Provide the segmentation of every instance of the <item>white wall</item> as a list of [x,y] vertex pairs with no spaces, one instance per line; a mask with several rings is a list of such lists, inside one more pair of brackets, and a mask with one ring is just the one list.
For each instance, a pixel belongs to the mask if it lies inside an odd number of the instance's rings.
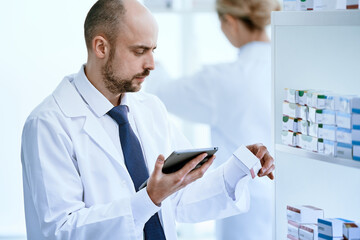
[[37,0],[33,1],[17,0],[15,1],[2,1],[0,9],[0,27],[1,31],[0,44],[1,48],[0,61],[0,109],[1,113],[0,122],[0,197],[0,237],[6,235],[19,235],[24,234],[25,230],[22,191],[22,183],[20,153],[21,130],[26,118],[32,109],[51,93],[64,76],[70,73],[77,72],[81,64],[86,61],[86,50],[83,38],[83,23],[87,12],[95,0],[65,0],[57,1]]

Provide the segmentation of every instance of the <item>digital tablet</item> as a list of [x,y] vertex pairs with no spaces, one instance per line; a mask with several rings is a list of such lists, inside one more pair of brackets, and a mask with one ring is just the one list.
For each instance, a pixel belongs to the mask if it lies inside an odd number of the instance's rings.
[[180,150],[174,151],[165,161],[162,170],[163,173],[167,174],[175,172],[181,169],[188,162],[197,156],[203,153],[207,153],[208,154],[194,169],[198,168],[210,158],[218,149],[218,147],[213,147],[209,148],[193,149]]
[[[198,163],[194,169],[198,168],[208,160],[218,149],[218,147],[210,147],[212,148],[190,149],[173,151],[165,161],[162,170],[163,173],[167,174],[175,172],[181,169],[188,162],[193,159],[197,156],[203,153],[207,153],[208,154],[199,164]],[[139,188],[139,190],[147,186],[147,179]]]

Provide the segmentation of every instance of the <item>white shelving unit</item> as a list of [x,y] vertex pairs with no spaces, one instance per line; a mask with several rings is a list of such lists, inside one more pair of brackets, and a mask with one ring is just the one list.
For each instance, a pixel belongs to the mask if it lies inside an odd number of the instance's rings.
[[272,52],[273,103],[274,123],[273,134],[275,142],[276,178],[275,182],[276,188],[275,196],[276,200],[275,233],[275,240],[286,239],[287,230],[286,205],[312,205],[324,209],[325,217],[340,217],[360,221],[360,163],[353,160],[336,158],[282,145],[280,133],[281,133],[282,104],[284,97],[284,88],[305,89],[319,89],[328,90],[342,94],[360,94],[360,11],[356,10],[350,11],[338,11],[326,12],[274,12],[272,16]]

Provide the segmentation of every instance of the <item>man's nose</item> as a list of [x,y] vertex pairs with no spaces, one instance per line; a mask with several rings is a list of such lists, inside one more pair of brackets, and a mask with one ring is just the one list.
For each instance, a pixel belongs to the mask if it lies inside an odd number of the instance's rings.
[[146,59],[146,61],[144,67],[145,69],[154,70],[155,66],[154,57],[152,52],[151,51]]

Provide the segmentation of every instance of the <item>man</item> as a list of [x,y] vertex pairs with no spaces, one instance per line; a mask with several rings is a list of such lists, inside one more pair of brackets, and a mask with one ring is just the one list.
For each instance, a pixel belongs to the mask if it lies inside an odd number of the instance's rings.
[[[163,174],[161,169],[164,163],[164,156],[159,154],[169,155],[175,149],[192,148],[187,141],[168,120],[166,111],[162,103],[154,96],[139,92],[142,83],[150,71],[154,69],[153,51],[156,47],[157,35],[157,24],[148,10],[135,0],[98,0],[90,10],[85,21],[85,36],[88,52],[88,60],[78,73],[65,77],[55,91],[32,112],[25,123],[22,139],[22,157],[26,219],[28,239],[157,239],[176,239],[175,219],[185,222],[192,222],[225,217],[246,211],[249,206],[247,183],[250,177],[241,168],[241,161],[235,156],[244,151],[243,147],[223,165],[214,171],[201,178],[213,162],[214,157],[197,169],[193,170],[196,165],[205,158],[207,154],[202,154],[193,159],[180,170],[171,174]],[[273,178],[273,160],[264,146],[257,144],[248,147],[260,160],[262,167],[258,175]],[[150,176],[146,189],[139,190],[139,185]]]

